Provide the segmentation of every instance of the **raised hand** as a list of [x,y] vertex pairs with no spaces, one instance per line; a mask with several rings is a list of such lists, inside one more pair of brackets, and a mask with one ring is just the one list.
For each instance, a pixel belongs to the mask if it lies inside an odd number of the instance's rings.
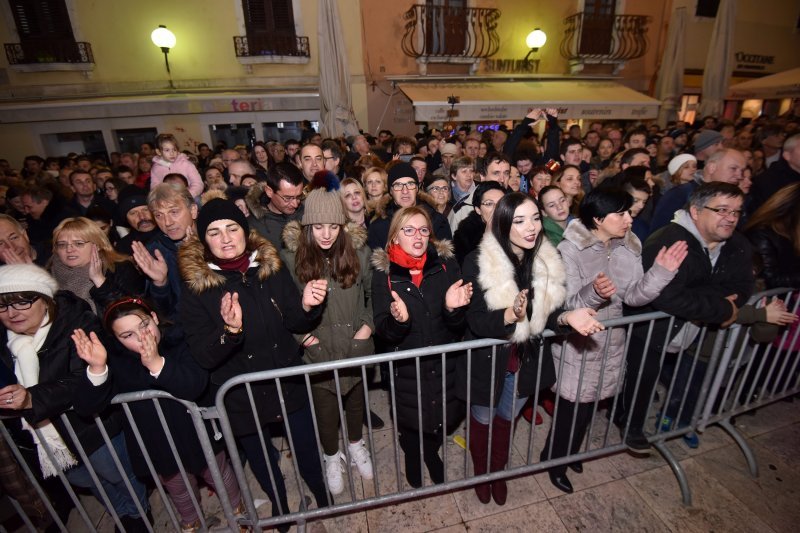
[[580,308],[567,312],[563,320],[572,327],[575,331],[584,336],[588,336],[605,329],[603,325],[594,318],[598,312],[589,308]]
[[393,301],[390,305],[390,311],[393,317],[397,322],[404,323],[409,319],[409,316],[406,304],[399,296],[395,291],[391,291]]
[[95,333],[91,331],[88,337],[82,329],[75,329],[71,337],[76,347],[77,355],[88,364],[93,374],[102,374],[105,370],[107,359],[107,351]]
[[33,261],[28,250],[21,254],[16,253],[11,247],[5,247],[0,250],[0,261],[5,264],[9,265],[14,264],[32,264]]
[[612,280],[606,276],[602,271],[596,277],[593,283],[593,287],[596,293],[601,297],[608,300],[616,292],[616,288]]
[[133,258],[140,269],[147,277],[151,279],[156,286],[162,287],[166,285],[168,280],[168,266],[160,251],[156,248],[155,255],[151,255],[144,245],[137,241],[132,241]]
[[307,313],[312,308],[322,304],[327,295],[327,288],[328,282],[324,279],[319,279],[317,280],[311,280],[305,285],[302,296],[302,304],[303,308]]
[[460,279],[449,287],[445,296],[445,306],[448,311],[452,311],[457,308],[465,306],[469,304],[473,292],[472,283],[463,284],[463,279]]
[[152,332],[148,329],[144,328],[140,333],[140,341],[141,345],[140,358],[142,365],[146,367],[151,373],[156,374],[163,368],[164,362],[163,357],[159,355],[156,339]]
[[677,241],[668,248],[662,246],[654,262],[671,272],[675,272],[680,266],[688,254],[688,245],[686,241]]
[[242,310],[239,301],[239,297],[237,292],[226,292],[221,299],[220,313],[225,324],[232,329],[240,329],[243,323]]
[[92,244],[92,250],[90,255],[89,272],[89,278],[96,287],[100,287],[105,282],[106,278],[104,274],[102,261],[100,257],[98,248],[96,244]]
[[527,299],[528,289],[524,289],[516,295],[512,308],[512,312],[514,317],[517,322],[521,320],[525,317],[527,306]]
[[556,108],[546,108],[545,111],[546,114],[556,118],[558,117],[558,109]]
[[532,126],[544,118],[544,114],[542,108],[532,108],[526,116],[529,119],[534,120],[534,123],[530,125]]

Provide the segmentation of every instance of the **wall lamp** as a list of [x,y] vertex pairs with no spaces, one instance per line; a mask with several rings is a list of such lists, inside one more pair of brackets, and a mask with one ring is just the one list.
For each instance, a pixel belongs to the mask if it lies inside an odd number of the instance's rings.
[[531,54],[535,53],[546,43],[547,37],[546,33],[539,28],[536,28],[526,36],[526,46],[530,49],[524,59],[524,61],[528,62]]
[[154,44],[161,49],[164,55],[166,69],[169,75],[170,87],[174,89],[175,88],[172,81],[170,68],[168,60],[168,54],[171,48],[175,47],[176,39],[174,33],[169,30],[163,25],[159,25],[151,34],[151,39]]

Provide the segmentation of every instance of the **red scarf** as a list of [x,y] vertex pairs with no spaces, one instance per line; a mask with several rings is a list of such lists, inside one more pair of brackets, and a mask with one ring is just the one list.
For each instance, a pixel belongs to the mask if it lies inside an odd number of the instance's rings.
[[422,271],[426,261],[427,252],[418,258],[412,256],[406,253],[399,245],[391,244],[387,250],[390,261],[402,267],[418,271],[418,274],[411,274],[412,282],[415,286],[419,287],[422,281],[423,275]]
[[212,262],[223,270],[236,271],[243,273],[247,271],[250,265],[250,253],[246,252],[234,259],[226,260],[216,259]]

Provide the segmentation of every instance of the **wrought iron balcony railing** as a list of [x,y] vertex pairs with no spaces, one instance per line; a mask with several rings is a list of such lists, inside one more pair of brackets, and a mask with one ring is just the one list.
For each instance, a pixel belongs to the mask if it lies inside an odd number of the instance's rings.
[[569,61],[594,60],[600,62],[618,62],[642,57],[647,52],[647,26],[651,17],[634,15],[598,15],[579,12],[564,19],[565,29],[561,47],[561,55]]
[[90,42],[77,42],[70,40],[49,40],[47,41],[34,41],[18,43],[5,43],[5,51],[9,65],[47,64],[58,63],[92,64],[94,61]]
[[237,57],[289,56],[306,57],[310,57],[308,37],[291,35],[269,34],[270,35],[242,36],[233,36],[235,52]]
[[501,13],[499,9],[483,8],[468,8],[424,5],[419,4],[411,7],[403,16],[405,22],[405,33],[402,38],[401,45],[403,51],[407,56],[415,58],[463,58],[484,59],[493,55],[499,50],[500,40],[497,31],[497,24]]

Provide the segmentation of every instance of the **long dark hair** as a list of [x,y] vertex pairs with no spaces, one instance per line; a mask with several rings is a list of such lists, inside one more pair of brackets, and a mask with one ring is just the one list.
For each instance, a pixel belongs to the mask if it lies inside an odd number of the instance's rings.
[[782,188],[774,194],[752,214],[745,227],[745,231],[754,228],[768,228],[792,242],[796,254],[800,256],[800,210],[798,206],[800,202],[800,183],[795,183]]
[[518,192],[507,194],[496,204],[492,219],[491,233],[500,245],[506,256],[514,267],[516,284],[519,290],[529,288],[527,314],[530,318],[534,296],[532,287],[533,279],[533,263],[542,243],[544,231],[540,231],[533,248],[523,250],[523,255],[521,259],[514,253],[509,237],[516,209],[524,203],[529,202],[538,208],[536,201],[524,193]]
[[313,225],[304,225],[302,231],[302,238],[299,240],[295,263],[295,272],[300,282],[304,284],[311,280],[323,278],[328,275],[345,289],[354,284],[360,272],[360,263],[350,236],[344,225],[340,225],[339,234],[329,250],[322,250],[313,238]]

